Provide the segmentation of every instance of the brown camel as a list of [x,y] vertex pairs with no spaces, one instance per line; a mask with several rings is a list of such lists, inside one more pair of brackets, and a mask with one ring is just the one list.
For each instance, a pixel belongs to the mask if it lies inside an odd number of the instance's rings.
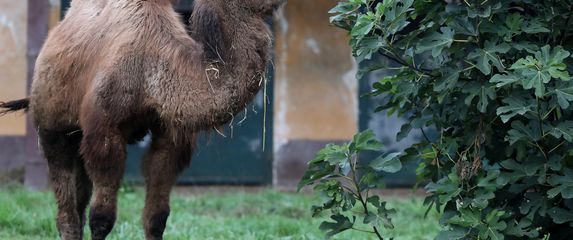
[[151,148],[142,162],[147,194],[142,217],[146,239],[162,239],[169,212],[169,194],[179,175],[189,165],[196,132],[219,126],[229,121],[250,102],[261,87],[269,58],[271,34],[264,21],[286,0],[195,0],[189,36],[181,20],[173,9],[171,0],[73,0],[65,19],[51,32],[37,60],[31,96],[27,99],[0,104],[4,113],[29,108],[39,135],[41,147],[48,161],[51,179],[58,205],[57,224],[62,239],[81,239],[85,220],[85,209],[91,200],[89,217],[92,239],[105,239],[112,229],[116,218],[117,194],[125,167],[126,144],[138,140],[150,130],[153,137]]

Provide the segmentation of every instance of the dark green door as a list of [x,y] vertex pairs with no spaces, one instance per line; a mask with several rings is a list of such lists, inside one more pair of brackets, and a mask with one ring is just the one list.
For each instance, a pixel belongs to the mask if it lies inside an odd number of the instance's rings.
[[[180,179],[180,183],[187,184],[267,184],[271,182],[272,154],[272,117],[271,104],[266,100],[262,90],[247,109],[247,117],[244,118],[245,111],[235,117],[232,134],[228,126],[225,132],[226,138],[214,131],[202,133],[199,140],[192,158],[191,166]],[[149,145],[149,140],[128,146],[128,156],[126,173],[125,177],[127,181],[142,182],[140,160]],[[181,0],[176,8],[182,15],[184,19],[189,19],[192,0]],[[272,88],[272,68],[268,76],[269,80],[267,86],[267,99],[273,99]],[[62,0],[62,12],[69,7],[70,0]],[[267,107],[265,115],[264,107],[265,102]],[[263,138],[265,147],[263,152]],[[240,125],[239,122],[245,119]]]

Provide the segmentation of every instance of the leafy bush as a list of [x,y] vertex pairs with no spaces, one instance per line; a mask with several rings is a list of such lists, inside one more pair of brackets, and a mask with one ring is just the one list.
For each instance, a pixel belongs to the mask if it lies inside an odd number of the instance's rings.
[[[568,239],[573,232],[573,104],[572,60],[569,54],[573,48],[572,28],[573,0],[536,1],[532,0],[467,0],[461,1],[397,0],[344,0],[333,9],[332,24],[349,31],[354,55],[361,66],[360,75],[381,69],[394,69],[394,74],[375,83],[369,96],[383,96],[384,102],[377,110],[407,118],[409,122],[403,126],[398,136],[402,138],[412,131],[421,131],[426,138],[404,151],[400,158],[402,162],[416,160],[422,161],[417,170],[418,182],[426,184],[428,206],[442,212],[441,223],[446,227],[437,239]],[[383,63],[379,55],[393,62],[391,68]],[[332,165],[324,164],[325,170],[337,171]],[[311,167],[320,167],[312,162]],[[436,134],[425,134],[429,130]]]
[[[380,187],[383,183],[379,172],[395,173],[403,167],[398,157],[400,153],[393,153],[385,155],[381,155],[368,164],[359,164],[358,159],[359,152],[370,151],[382,151],[382,143],[376,140],[372,131],[367,131],[356,135],[350,143],[342,145],[329,144],[317,154],[316,158],[309,162],[309,168],[299,184],[299,189],[308,185],[314,185],[314,190],[319,192],[323,201],[320,205],[312,207],[313,217],[319,216],[323,211],[330,211],[332,221],[324,221],[319,228],[327,232],[328,237],[350,229],[374,233],[377,237],[382,238],[380,227],[391,229],[394,227],[389,216],[394,210],[386,208],[386,202],[375,195],[371,195],[371,190]],[[368,226],[372,230],[362,229],[361,225]]]

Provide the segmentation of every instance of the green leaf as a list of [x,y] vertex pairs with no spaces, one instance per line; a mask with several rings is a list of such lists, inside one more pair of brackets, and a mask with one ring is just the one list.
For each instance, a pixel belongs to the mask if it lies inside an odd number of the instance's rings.
[[382,171],[390,173],[395,173],[399,171],[402,167],[399,157],[402,154],[398,152],[396,153],[391,153],[385,156],[381,156],[377,158],[370,163],[370,167],[377,171]]
[[468,59],[473,59],[477,68],[485,75],[490,75],[492,72],[492,65],[496,67],[500,71],[505,71],[505,67],[501,59],[498,54],[507,53],[511,48],[508,44],[504,43],[498,44],[496,42],[487,40],[485,43],[485,47],[482,49],[477,49],[468,55]]
[[444,230],[439,233],[438,236],[436,236],[435,240],[456,240],[465,239],[469,232],[466,229],[462,228],[455,228],[448,230]]
[[510,68],[512,70],[517,70],[536,69],[538,65],[539,64],[541,64],[532,56],[528,56],[525,58],[521,58],[514,63]]
[[530,89],[535,88],[536,92],[536,96],[541,97],[545,92],[545,88],[544,83],[548,83],[551,79],[549,74],[537,69],[540,63],[535,59],[531,56],[527,56],[526,58],[522,58],[512,65],[510,69],[515,70],[522,76],[522,82],[524,89]]
[[374,227],[382,226],[387,229],[394,229],[394,225],[393,225],[391,220],[390,215],[395,213],[395,210],[387,208],[387,202],[382,202],[378,196],[372,196],[367,199],[367,202],[371,204],[375,207],[376,211],[369,210],[368,214],[365,217],[363,221],[364,224],[368,224]]
[[555,207],[549,210],[549,214],[555,223],[560,224],[569,223],[570,226],[573,226],[573,211]]
[[306,171],[298,184],[297,189],[297,191],[299,191],[304,187],[309,185],[323,178],[332,174],[335,169],[335,166],[323,162],[322,164],[316,164],[310,168]]
[[480,34],[479,33],[476,28],[475,23],[469,20],[471,19],[467,18],[455,18],[453,23],[452,21],[452,27],[458,35],[459,34],[460,34],[472,36],[477,36]]
[[555,93],[559,104],[562,109],[566,109],[570,107],[570,102],[573,101],[573,87],[566,87],[562,84],[561,83],[559,87],[555,89]]
[[493,209],[490,213],[487,214],[485,219],[486,225],[482,225],[479,227],[479,235],[480,239],[486,239],[503,240],[505,236],[504,237],[503,232],[507,227],[506,222],[500,219],[506,214],[502,211],[497,210]]
[[439,195],[441,202],[445,203],[451,201],[454,197],[459,196],[463,189],[460,186],[460,181],[455,170],[448,175],[448,176],[441,179],[437,182],[433,182],[429,183],[426,187],[427,192],[430,193]]
[[454,40],[454,30],[448,27],[444,27],[440,28],[440,32],[434,32],[419,41],[419,42],[416,46],[416,53],[422,53],[432,50],[432,57],[438,57],[442,52],[445,48],[449,48],[452,44]]
[[438,153],[436,149],[432,147],[433,148],[430,148],[424,149],[421,156],[423,159],[432,160],[436,159]]
[[520,32],[524,22],[524,20],[519,13],[514,13],[508,15],[505,22],[507,27],[510,29],[508,30],[515,33],[519,33]]
[[451,89],[455,86],[458,81],[460,75],[460,71],[450,71],[452,72],[446,72],[440,79],[439,78],[437,84],[433,87],[434,91],[439,92],[440,92],[446,89]]
[[528,103],[525,99],[515,96],[511,96],[503,100],[503,103],[507,105],[497,108],[496,114],[501,117],[502,122],[506,123],[512,118],[518,115],[524,115],[535,107],[532,103]]
[[550,132],[551,135],[559,139],[559,138],[563,138],[565,140],[569,142],[573,142],[573,121],[566,121],[559,123],[557,126],[552,128]]
[[512,145],[519,141],[532,141],[534,142],[540,139],[541,135],[540,133],[540,129],[535,126],[532,122],[530,122],[526,125],[525,125],[520,121],[513,121],[511,125],[512,129],[508,131],[508,135],[505,140],[510,142],[510,145]]
[[366,130],[366,131],[359,133],[355,135],[353,140],[350,145],[350,151],[381,151],[383,147],[383,145],[380,141],[376,140],[374,132],[371,130]]
[[563,176],[559,175],[554,175],[550,177],[549,176],[548,183],[553,186],[555,187],[547,191],[547,193],[548,197],[553,198],[559,194],[565,199],[569,199],[573,198],[573,170],[568,169],[564,171],[564,175]]
[[355,3],[345,2],[339,2],[338,5],[331,9],[327,12],[332,14],[335,13],[339,13],[348,14],[353,12],[359,5]]
[[[355,25],[350,23],[352,21],[348,21],[349,16],[357,10],[360,6],[360,2],[352,1],[350,2],[339,2],[337,6],[330,10],[329,13],[334,14],[336,14],[333,16],[329,18],[330,22],[334,25],[341,28],[348,30],[353,29],[351,28]],[[353,16],[349,18],[356,18]]]
[[524,89],[529,89],[534,88],[535,90],[535,95],[538,97],[542,97],[545,93],[545,87],[544,83],[548,83],[551,79],[549,75],[541,71],[528,71],[521,73],[524,77],[522,82],[524,87]]
[[551,77],[560,79],[566,81],[570,80],[570,77],[566,69],[566,65],[563,61],[570,56],[570,53],[560,47],[556,47],[551,50],[550,45],[546,45],[541,48],[541,52],[535,53],[535,57],[543,64],[543,69],[549,73]]
[[561,171],[562,167],[562,156],[558,155],[559,154],[554,154],[553,156],[552,154],[549,160],[548,165],[549,166],[551,170],[557,171]]
[[557,47],[552,50],[547,44],[539,51],[535,53],[535,58],[532,56],[528,56],[520,59],[513,64],[510,69],[515,70],[517,74],[522,75],[522,84],[525,89],[535,89],[535,93],[537,97],[543,97],[546,88],[545,84],[549,83],[553,77],[562,80],[567,81],[571,78],[566,70],[566,65],[562,62],[571,55],[569,52]]
[[383,1],[381,4],[379,3],[376,10],[377,16],[383,16],[384,18],[383,23],[385,24],[384,29],[386,35],[395,34],[400,31],[410,23],[406,20],[410,17],[407,13],[414,9],[411,8],[414,0],[404,0],[402,1]]
[[450,224],[456,225],[464,227],[475,227],[481,224],[482,224],[480,215],[481,215],[480,211],[476,209],[458,209],[459,215],[449,219],[447,222]]
[[366,59],[371,59],[372,55],[376,52],[382,47],[382,43],[380,37],[376,36],[361,36],[357,41],[356,46],[358,49],[353,53],[356,57],[357,62],[359,63]]
[[546,216],[547,210],[548,210],[547,199],[545,196],[542,196],[538,193],[526,193],[525,196],[525,200],[519,207],[520,213],[523,214],[527,215],[527,218],[531,220],[534,219],[536,213],[537,214],[542,217]]
[[385,183],[383,179],[383,175],[377,172],[373,171],[367,171],[367,173],[362,176],[360,180],[360,184],[364,184],[370,188],[383,188],[385,187]]
[[500,164],[504,169],[510,170],[517,174],[519,174],[518,177],[529,176],[534,176],[539,170],[543,166],[537,162],[518,163],[517,161],[513,160],[507,160],[500,162]]
[[490,83],[496,84],[496,87],[500,88],[501,87],[518,82],[521,80],[519,76],[514,74],[496,74],[490,79]]
[[320,230],[327,232],[326,236],[330,237],[352,228],[354,224],[353,223],[348,217],[338,214],[336,215],[332,215],[331,218],[335,222],[329,222],[326,221],[320,224]]
[[470,18],[474,18],[478,17],[483,18],[487,18],[491,16],[492,14],[492,10],[501,8],[501,4],[497,4],[495,5],[487,4],[489,5],[485,5],[482,7],[472,7],[468,8],[468,15]]
[[375,24],[373,20],[367,15],[362,15],[358,20],[351,32],[351,36],[360,37],[364,36],[371,32]]
[[319,151],[314,159],[309,162],[309,164],[312,164],[317,163],[323,161],[330,163],[332,165],[338,165],[342,163],[347,161],[348,157],[348,145],[327,144],[324,148]]
[[411,124],[404,124],[403,126],[402,124],[400,131],[398,132],[396,137],[396,141],[400,141],[407,137],[411,131],[412,129],[412,128]]
[[489,103],[489,100],[494,100],[496,96],[496,95],[495,91],[491,88],[487,86],[482,86],[480,92],[478,104],[478,108],[480,112],[484,113],[487,111],[487,107]]
[[471,205],[476,208],[479,209],[484,209],[488,206],[489,202],[489,200],[493,199],[495,196],[494,192],[481,189],[477,192],[476,193],[476,197],[471,200]]
[[523,28],[522,30],[526,33],[531,34],[543,33],[547,33],[551,31],[541,22],[541,20],[536,18],[529,21],[527,21],[527,23]]
[[501,240],[505,239],[505,236],[504,236],[502,231],[506,228],[507,228],[507,224],[505,222],[501,221],[493,225],[487,227],[480,235],[483,239]]
[[498,187],[500,188],[504,186],[496,183],[496,179],[498,178],[500,174],[500,170],[491,170],[489,171],[488,171],[486,176],[479,179],[477,185],[477,186],[485,189],[492,192],[496,190]]
[[519,42],[512,42],[512,47],[517,50],[522,51],[524,50],[529,53],[532,54],[539,50],[539,47],[536,45],[530,42],[526,41],[521,41]]

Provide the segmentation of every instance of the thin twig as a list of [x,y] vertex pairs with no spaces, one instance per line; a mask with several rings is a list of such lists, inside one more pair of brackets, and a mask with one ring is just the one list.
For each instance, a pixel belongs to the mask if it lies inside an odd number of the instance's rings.
[[[541,105],[540,101],[538,97],[536,97],[537,105],[537,110],[538,126],[541,132],[541,136],[544,136],[545,134],[543,127],[543,124],[541,114]],[[539,145],[538,141],[535,141],[535,143],[542,153],[546,161],[548,161],[548,157],[544,149],[541,145]]]
[[356,231],[368,233],[374,233],[376,232],[372,231],[360,229],[354,227],[350,228]]
[[231,116],[232,117],[230,123],[229,122],[229,126],[231,133],[231,138],[233,138],[234,134],[234,126],[233,124],[235,117],[232,113],[229,112],[229,113]]
[[243,119],[242,119],[236,124],[240,126],[245,120],[246,122],[248,111],[248,110],[246,107],[244,111],[244,115]]
[[[353,178],[353,183],[356,189],[357,195],[359,201],[362,205],[364,209],[364,214],[367,215],[369,214],[367,200],[364,199],[362,195],[362,191],[360,187],[356,178],[357,174],[356,173],[356,169],[357,159],[356,157],[350,160],[352,174]],[[376,226],[372,226],[373,230],[376,235],[380,240],[384,240],[377,227]]]
[[567,142],[563,141],[562,142],[548,152],[548,154],[550,154],[561,146],[565,144]]
[[219,70],[214,67],[210,67],[212,68],[205,69],[205,73],[212,92],[215,93],[215,91],[213,85],[211,83],[209,75],[209,71],[214,71],[215,73],[214,75],[217,80],[219,76]]
[[220,135],[225,138],[226,138],[228,137],[217,128],[218,127],[213,127],[216,132]]
[[431,141],[425,132],[423,128],[420,128],[420,130],[422,133],[425,139],[429,142],[431,142]]
[[266,143],[266,132],[267,114],[267,103],[268,105],[267,98],[267,80],[265,76],[263,76],[264,86],[264,93],[263,98],[264,96],[263,105],[263,139],[262,148],[263,152],[265,151]]
[[389,54],[384,52],[384,51],[379,50],[378,53],[387,58],[401,65],[409,68],[415,71],[424,75],[427,75],[431,77],[438,77],[431,73],[432,71],[433,70],[423,68],[419,68],[413,65],[409,64],[404,60],[396,56],[392,53],[392,55]]

